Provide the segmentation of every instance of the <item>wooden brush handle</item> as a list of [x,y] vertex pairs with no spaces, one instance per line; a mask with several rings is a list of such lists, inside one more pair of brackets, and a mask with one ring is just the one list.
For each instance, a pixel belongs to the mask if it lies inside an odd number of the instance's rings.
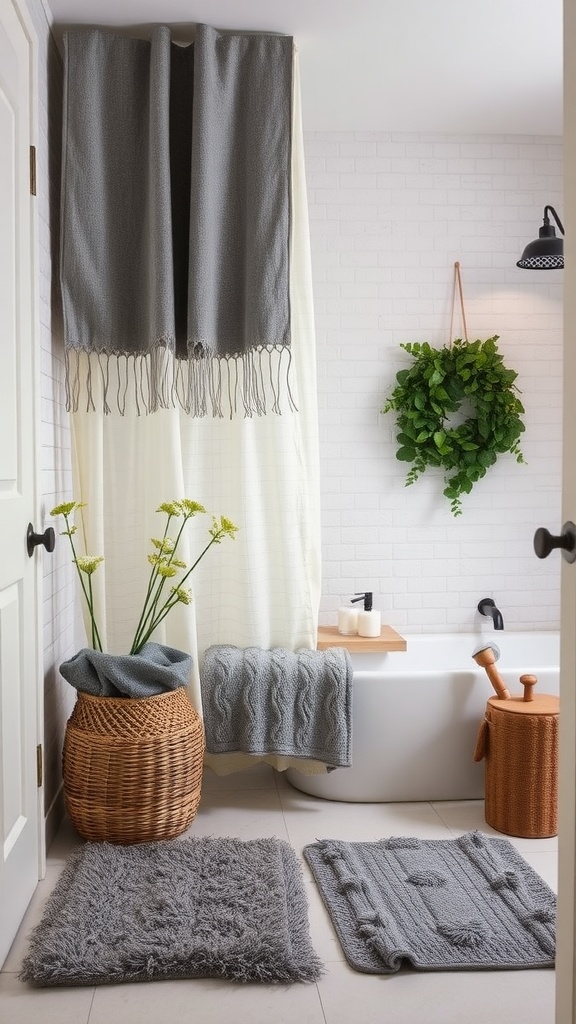
[[510,693],[496,668],[494,652],[491,647],[487,647],[474,655],[474,659],[478,665],[484,668],[497,695],[501,699],[506,700],[510,699]]
[[492,685],[498,697],[503,700],[510,700],[510,693],[496,668],[495,664],[487,664],[484,667]]

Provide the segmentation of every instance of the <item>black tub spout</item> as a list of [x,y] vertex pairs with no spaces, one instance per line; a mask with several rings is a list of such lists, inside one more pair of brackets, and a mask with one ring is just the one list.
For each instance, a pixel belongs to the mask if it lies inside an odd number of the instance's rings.
[[503,630],[504,628],[503,618],[500,611],[496,606],[494,601],[490,598],[482,598],[478,604],[478,611],[484,615],[491,616],[493,620],[495,630]]

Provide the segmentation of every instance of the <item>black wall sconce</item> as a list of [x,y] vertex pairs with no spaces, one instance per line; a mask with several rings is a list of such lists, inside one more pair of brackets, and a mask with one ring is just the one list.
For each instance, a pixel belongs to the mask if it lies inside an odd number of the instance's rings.
[[554,208],[548,205],[544,209],[544,216],[543,225],[539,231],[539,237],[526,246],[521,258],[517,263],[517,267],[524,269],[560,269],[564,268],[563,239],[556,236],[555,228],[550,222],[548,214],[551,213],[560,231],[564,236],[564,228]]

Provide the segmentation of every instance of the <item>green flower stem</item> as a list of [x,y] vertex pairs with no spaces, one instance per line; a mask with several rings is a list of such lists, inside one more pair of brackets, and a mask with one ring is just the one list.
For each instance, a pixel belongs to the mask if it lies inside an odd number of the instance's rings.
[[[158,607],[165,583],[169,577],[164,576],[159,573],[157,568],[153,566],[150,583],[143,610],[130,653],[135,655],[147,641],[167,613],[163,610],[167,607],[167,603],[163,604],[158,612]],[[193,517],[193,513],[185,513],[172,550],[166,562],[166,567],[170,566],[175,556],[184,529],[188,520]],[[167,598],[169,604],[168,611],[177,603],[178,599]],[[152,600],[151,599],[154,587],[152,581],[155,576],[157,581],[156,592]],[[209,544],[194,564],[193,569],[211,545]],[[170,516],[162,540],[166,539]],[[189,571],[180,583],[181,585],[192,570]]]
[[[139,636],[149,616],[149,612],[147,608],[154,586],[157,575],[157,569],[154,565],[151,570],[146,594],[143,605],[142,611],[136,629],[134,639],[130,653],[133,654],[136,646],[140,647]],[[167,536],[170,522],[173,516],[168,514],[162,541],[165,541]]]
[[[142,647],[149,639],[156,628],[178,601],[178,598],[170,597],[167,600],[149,626],[146,632],[134,643],[130,653],[137,654]],[[182,587],[187,579],[213,544],[219,542],[225,532],[221,530],[213,537],[200,554],[192,566],[186,573],[180,582],[179,586]],[[162,584],[166,581],[163,577]]]
[[69,523],[68,516],[64,513],[67,531],[73,555],[73,558],[77,573],[88,609],[91,623],[92,648],[101,652],[103,650],[99,633],[95,619],[93,603],[93,595],[91,579],[88,575],[88,587],[86,587],[83,574],[80,569],[77,563],[77,555]]
[[91,620],[92,630],[92,646],[93,648],[101,651],[102,649],[94,617],[93,608],[93,593],[91,575],[89,575],[88,578],[89,601],[88,602]]
[[[183,522],[180,527],[172,550],[169,554],[166,564],[166,566],[170,566],[177,552],[177,549],[185,526],[187,522],[192,516],[189,514],[184,516]],[[162,577],[162,587],[165,581],[165,577]],[[166,532],[165,530],[164,539],[166,538]]]
[[[152,633],[158,621],[155,617],[157,612],[158,604],[167,578],[158,572],[157,566],[153,566],[151,573],[148,590],[130,653],[137,653]],[[185,524],[192,515],[185,515],[179,530],[172,550],[166,562],[166,567],[170,566],[176,554],[177,549]],[[166,540],[170,519],[173,517],[169,515],[162,541]],[[156,593],[152,598],[155,585]],[[155,625],[149,626],[151,620]]]
[[218,535],[213,537],[203,550],[189,570],[186,573],[180,582],[180,587],[182,587],[187,579],[191,574],[204,556],[213,544],[219,542],[219,541],[223,535],[223,531],[219,531]]
[[[153,569],[154,577],[154,583],[156,590],[153,600],[149,604],[151,596],[154,592],[154,588],[152,587],[146,599],[137,632],[136,632],[130,653],[135,654],[147,640],[153,630],[154,626],[150,626],[150,621],[153,621],[155,612],[166,577],[160,576],[156,569]],[[145,639],[141,638],[145,635]]]
[[155,620],[148,630],[142,638],[138,645],[134,645],[130,653],[133,654],[138,654],[144,645],[148,642],[154,631],[163,620],[167,616],[174,606],[178,603],[179,599],[177,597],[168,599]]

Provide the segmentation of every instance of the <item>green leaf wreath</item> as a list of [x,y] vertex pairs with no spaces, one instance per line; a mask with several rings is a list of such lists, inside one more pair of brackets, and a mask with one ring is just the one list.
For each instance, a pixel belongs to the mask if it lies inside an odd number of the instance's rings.
[[[515,383],[518,373],[507,368],[497,347],[498,335],[484,341],[478,340],[471,342],[458,339],[450,346],[435,348],[427,343],[407,343],[400,346],[413,357],[413,365],[396,373],[396,386],[382,408],[383,413],[394,411],[397,415],[397,460],[412,463],[406,479],[406,486],[413,484],[428,467],[443,468],[446,486],[443,493],[450,500],[453,516],[462,514],[461,496],[471,492],[473,486],[496,461],[500,454],[511,453],[519,464],[525,461],[519,446],[519,437],[525,429],[521,416],[524,412]],[[466,418],[456,426],[456,416],[459,412]]]

